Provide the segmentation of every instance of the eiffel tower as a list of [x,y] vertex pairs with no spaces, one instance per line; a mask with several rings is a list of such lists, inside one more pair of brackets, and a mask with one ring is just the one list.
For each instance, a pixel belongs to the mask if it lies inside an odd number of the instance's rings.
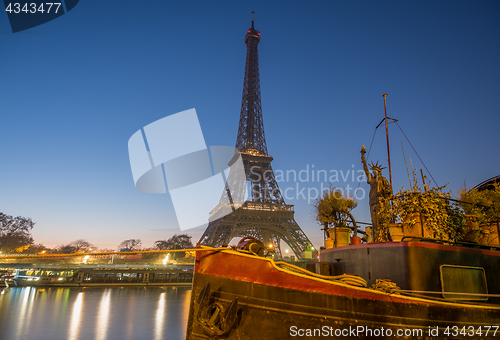
[[[247,32],[245,39],[247,50],[242,101],[236,148],[241,156],[243,161],[246,178],[246,183],[234,183],[234,177],[230,172],[227,182],[232,184],[227,186],[218,205],[210,213],[209,224],[199,241],[200,244],[214,247],[229,243],[234,237],[252,236],[263,241],[266,246],[272,243],[274,247],[278,258],[282,257],[280,245],[282,240],[289,246],[299,259],[303,258],[303,252],[309,240],[294,219],[293,205],[287,205],[283,198],[271,166],[272,157],[268,154],[264,131],[261,102],[259,67],[258,56],[258,44],[260,40],[260,32],[254,28],[254,21],[252,12],[252,26]],[[236,208],[231,197],[244,195],[246,186],[251,193],[248,200]],[[229,215],[220,212],[225,211],[229,201],[232,211]],[[232,188],[232,193],[228,188]]]

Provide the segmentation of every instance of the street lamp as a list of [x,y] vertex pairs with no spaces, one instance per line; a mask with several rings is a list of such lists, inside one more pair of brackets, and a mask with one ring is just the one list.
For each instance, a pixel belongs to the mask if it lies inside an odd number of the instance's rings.
[[166,265],[169,260],[169,258],[170,254],[168,252],[165,258],[164,258],[162,262],[164,266],[165,265]]

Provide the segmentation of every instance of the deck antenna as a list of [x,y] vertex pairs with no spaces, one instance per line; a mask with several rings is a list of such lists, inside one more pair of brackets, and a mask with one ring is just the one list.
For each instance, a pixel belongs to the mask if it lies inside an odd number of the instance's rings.
[[[425,235],[424,232],[424,217],[422,211],[420,211],[419,216],[421,227],[421,235]],[[414,170],[411,158],[411,156],[409,156],[409,158],[412,170],[413,178],[416,186],[417,182],[415,174],[415,170]],[[420,203],[421,205],[421,202],[419,198]],[[413,189],[412,190],[413,192]]]
[[[411,156],[409,156],[410,163],[412,170],[413,177],[415,184],[416,182],[415,174],[411,158]],[[413,189],[412,190],[413,192]]]
[[401,141],[401,145],[404,159],[408,177],[410,186],[410,188],[413,192],[413,188],[411,183],[411,179],[410,177],[408,168],[406,159],[404,149],[403,144]]
[[386,98],[387,94],[383,94],[384,100],[385,119],[386,135],[387,144],[388,160],[388,166],[390,181],[391,190],[391,194],[393,193],[392,176],[391,167],[390,154],[389,143],[388,124],[388,120],[386,106]]
[[423,184],[424,191],[427,191],[426,183],[424,177],[422,169],[420,169],[421,176]]

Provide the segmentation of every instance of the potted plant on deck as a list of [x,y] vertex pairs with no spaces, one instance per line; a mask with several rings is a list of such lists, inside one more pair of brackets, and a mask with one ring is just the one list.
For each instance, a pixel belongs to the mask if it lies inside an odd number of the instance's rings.
[[[494,183],[492,189],[488,189],[484,190],[461,188],[458,193],[460,205],[466,214],[467,220],[467,232],[474,237],[477,243],[479,236],[482,236],[480,243],[498,246],[500,245],[498,235],[499,231],[500,211],[500,183]],[[468,237],[466,240],[470,240]]]
[[[324,193],[314,204],[316,220],[325,225],[325,228],[329,235],[329,239],[332,240],[335,247],[349,245],[349,239],[351,228],[347,226],[350,219],[356,231],[357,227],[354,218],[350,212],[357,206],[357,202],[350,196],[344,196],[342,189],[334,188],[330,188],[330,190]],[[335,227],[327,229],[329,225],[333,225]]]
[[430,188],[424,183],[424,191],[418,186],[414,175],[414,184],[410,191],[403,188],[396,194],[392,196],[392,211],[395,217],[403,223],[405,236],[424,237],[445,240],[459,240],[462,236],[465,223],[464,216],[460,209],[450,204],[450,193],[442,191],[445,186]]

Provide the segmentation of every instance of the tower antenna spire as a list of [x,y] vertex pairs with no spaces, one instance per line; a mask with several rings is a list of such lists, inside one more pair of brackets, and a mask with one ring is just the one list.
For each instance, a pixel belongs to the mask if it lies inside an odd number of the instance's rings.
[[252,12],[252,30],[254,30],[254,12]]

